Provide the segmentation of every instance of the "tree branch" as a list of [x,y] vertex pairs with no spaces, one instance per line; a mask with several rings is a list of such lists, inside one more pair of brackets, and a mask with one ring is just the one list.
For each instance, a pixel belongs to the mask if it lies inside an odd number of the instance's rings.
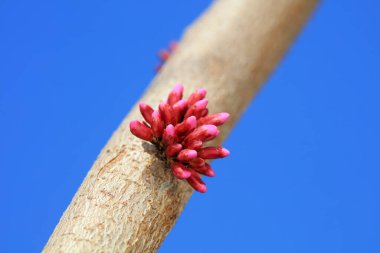
[[[180,82],[185,85],[185,96],[200,86],[208,89],[209,106],[210,112],[228,111],[232,117],[221,129],[221,134],[214,144],[221,143],[255,94],[279,61],[309,16],[316,4],[317,0],[217,0],[212,6],[198,21],[187,30],[179,46],[152,83],[141,100],[155,106],[165,98],[174,84]],[[155,156],[155,148],[130,134],[128,125],[131,120],[140,118],[138,106],[134,106],[102,151],[58,224],[44,249],[44,252],[155,252],[175,223],[192,193],[190,186],[186,183],[176,179],[162,161]]]

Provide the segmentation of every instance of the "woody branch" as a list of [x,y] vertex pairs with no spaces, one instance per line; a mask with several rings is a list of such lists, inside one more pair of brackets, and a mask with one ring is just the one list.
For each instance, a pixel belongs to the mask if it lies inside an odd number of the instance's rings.
[[[229,132],[255,94],[282,57],[316,5],[317,0],[218,0],[186,31],[178,47],[153,81],[141,100],[152,105],[158,105],[160,101],[165,98],[174,84],[181,81],[185,86],[186,92],[194,91],[201,86],[208,90],[210,112],[228,111],[231,115],[230,120],[220,129],[221,133],[213,144],[220,144]],[[155,252],[175,223],[192,193],[191,187],[174,177],[163,161],[156,157],[155,149],[136,138],[129,131],[129,121],[140,118],[137,104],[120,125],[100,154],[59,222],[45,247],[43,252]]]

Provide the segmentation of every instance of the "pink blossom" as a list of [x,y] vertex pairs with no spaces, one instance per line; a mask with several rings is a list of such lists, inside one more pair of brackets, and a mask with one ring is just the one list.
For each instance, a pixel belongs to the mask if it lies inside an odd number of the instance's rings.
[[183,85],[177,84],[169,94],[166,102],[161,102],[157,110],[144,103],[139,103],[140,111],[145,121],[134,121],[130,122],[130,131],[139,138],[154,144],[162,155],[170,168],[174,176],[182,180],[186,180],[192,188],[202,193],[206,192],[207,188],[199,175],[204,175],[210,177],[214,177],[215,173],[207,160],[227,157],[230,152],[226,149],[220,146],[214,147],[213,146],[205,147],[205,143],[217,137],[220,132],[217,127],[225,123],[229,119],[229,114],[225,112],[208,115],[208,100],[205,98],[207,91],[202,88],[191,94],[187,100],[183,99]]

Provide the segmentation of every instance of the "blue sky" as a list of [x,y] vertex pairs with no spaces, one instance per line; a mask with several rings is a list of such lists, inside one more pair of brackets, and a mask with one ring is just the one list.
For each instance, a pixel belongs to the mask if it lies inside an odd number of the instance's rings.
[[[322,3],[282,62],[240,120],[224,145],[233,152],[229,158],[213,163],[218,177],[208,180],[208,194],[194,194],[175,227],[164,242],[160,252],[293,252],[380,252],[379,236],[380,232],[379,203],[380,131],[380,64],[379,1],[342,1],[336,0]],[[110,136],[153,78],[157,50],[166,46],[169,41],[180,37],[184,28],[190,23],[209,5],[210,1],[0,1],[0,155],[2,178],[0,252],[40,252],[96,157]]]

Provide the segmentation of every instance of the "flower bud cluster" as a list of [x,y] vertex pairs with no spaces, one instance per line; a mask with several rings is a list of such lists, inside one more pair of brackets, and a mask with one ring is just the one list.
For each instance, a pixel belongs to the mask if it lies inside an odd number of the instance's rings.
[[208,159],[224,158],[229,155],[229,151],[223,147],[217,146],[204,147],[205,143],[214,139],[219,135],[219,131],[217,127],[225,123],[229,119],[229,114],[225,112],[214,114],[208,114],[206,94],[206,89],[201,88],[195,92],[186,100],[182,99],[183,93],[183,85],[177,84],[170,93],[166,102],[161,102],[157,110],[144,103],[139,103],[140,111],[145,121],[130,121],[130,131],[139,138],[152,143],[156,146],[168,163],[175,177],[182,180],[187,180],[191,187],[200,192],[205,193],[207,188],[200,175],[214,177],[215,173],[209,164]]

